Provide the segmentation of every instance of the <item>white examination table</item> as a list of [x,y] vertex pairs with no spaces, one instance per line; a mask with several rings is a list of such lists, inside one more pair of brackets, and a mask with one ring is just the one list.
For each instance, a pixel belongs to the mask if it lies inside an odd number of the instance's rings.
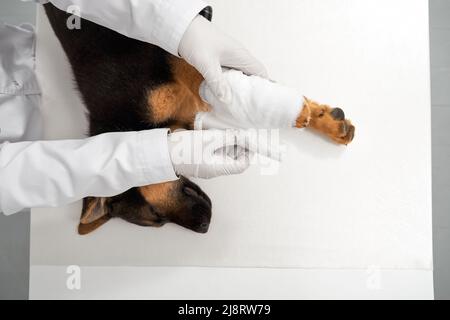
[[[160,229],[140,228],[119,220],[110,222],[88,237],[81,237],[75,234],[80,212],[80,203],[61,208],[33,210],[31,229],[31,266],[30,299],[51,298],[193,298],[290,298],[433,299],[432,257],[430,100],[428,0],[214,0],[214,22],[240,40],[267,65],[272,78],[297,89],[309,97],[344,109],[357,128],[355,142],[346,148],[333,145],[309,132],[289,130],[280,135],[289,144],[288,159],[269,175],[261,175],[260,168],[254,167],[243,175],[199,183],[214,201],[212,227],[207,235],[198,235],[171,224]],[[38,71],[44,94],[43,109],[46,122],[46,139],[83,137],[86,127],[82,105],[73,87],[68,63],[41,9],[38,21]],[[81,290],[71,290],[66,287],[67,269],[71,264],[81,266]]]

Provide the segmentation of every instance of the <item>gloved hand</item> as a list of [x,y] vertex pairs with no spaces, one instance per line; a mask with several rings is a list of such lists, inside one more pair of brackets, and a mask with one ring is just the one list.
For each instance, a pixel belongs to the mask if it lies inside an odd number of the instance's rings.
[[249,167],[251,154],[246,147],[247,136],[245,130],[196,130],[192,131],[179,131],[169,134],[169,152],[176,174],[190,177],[207,179],[225,175],[239,174],[243,172]]
[[231,88],[222,74],[222,67],[226,67],[240,70],[249,75],[257,75],[266,78],[268,77],[265,67],[257,60],[238,42],[215,27],[210,21],[199,15],[191,23],[180,42],[179,49],[180,56],[197,69],[202,75],[214,93],[221,101],[226,102],[230,99]]

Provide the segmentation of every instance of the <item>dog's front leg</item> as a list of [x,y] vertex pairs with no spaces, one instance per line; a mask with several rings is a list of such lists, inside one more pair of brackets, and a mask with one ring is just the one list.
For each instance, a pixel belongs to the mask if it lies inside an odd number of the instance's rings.
[[354,137],[355,129],[349,120],[345,119],[345,113],[339,108],[334,108],[316,103],[304,97],[295,90],[286,87],[268,80],[253,76],[248,76],[236,70],[224,71],[224,76],[230,85],[231,91],[228,98],[225,102],[217,98],[210,89],[206,82],[202,83],[199,90],[201,98],[211,105],[212,110],[208,113],[203,112],[196,115],[195,124],[195,129],[226,128],[245,128],[280,129],[289,127],[304,128],[311,128],[326,135],[334,141],[340,144],[349,144]]

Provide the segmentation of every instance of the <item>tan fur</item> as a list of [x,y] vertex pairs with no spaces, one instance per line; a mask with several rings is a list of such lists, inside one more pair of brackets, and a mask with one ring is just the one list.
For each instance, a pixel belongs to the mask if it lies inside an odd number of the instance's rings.
[[309,126],[311,119],[311,110],[309,106],[305,104],[299,108],[303,109],[302,110],[299,116],[296,120],[296,127],[299,128],[304,128],[308,126]]
[[173,197],[173,193],[178,187],[178,181],[173,181],[175,182],[170,182],[152,185],[147,186],[139,188],[139,191],[146,200],[148,202],[159,209],[171,209],[177,204],[176,197]]
[[150,92],[148,96],[148,104],[149,104],[152,121],[155,123],[161,123],[169,120],[174,117],[179,108],[180,101],[181,89],[178,84],[165,84]]
[[170,63],[172,68],[172,73],[174,78],[174,82],[163,85],[151,91],[148,95],[148,101],[150,114],[153,122],[158,123],[164,122],[170,120],[174,120],[178,122],[178,126],[184,124],[189,126],[193,123],[195,116],[198,112],[210,110],[209,106],[199,97],[199,87],[203,80],[202,76],[191,66],[183,60],[175,57],[173,57]]

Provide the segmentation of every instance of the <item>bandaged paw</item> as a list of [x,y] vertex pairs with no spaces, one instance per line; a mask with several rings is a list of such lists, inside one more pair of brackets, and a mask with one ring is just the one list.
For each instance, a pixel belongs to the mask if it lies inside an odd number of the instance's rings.
[[195,123],[195,129],[222,128],[262,128],[269,129],[294,127],[299,116],[302,111],[304,102],[304,98],[298,91],[286,87],[274,82],[255,76],[248,76],[237,70],[226,70],[223,75],[226,80],[230,85],[231,89],[230,97],[227,98],[228,103],[224,103],[219,98],[215,96],[212,89],[204,82],[201,84],[199,93],[203,100],[211,106],[212,112],[198,114]]
[[353,140],[355,133],[355,129],[350,120],[346,119],[343,110],[339,108],[332,108],[327,105],[319,104],[304,97],[295,90],[256,76],[248,76],[239,71],[233,70],[224,71],[224,76],[229,83],[232,89],[226,103],[214,95],[210,87],[204,82],[200,85],[199,93],[202,99],[211,106],[211,111],[197,113],[194,124],[195,129],[225,129],[232,128],[277,129],[294,127],[299,128],[310,128],[331,138],[335,143],[348,145]]

